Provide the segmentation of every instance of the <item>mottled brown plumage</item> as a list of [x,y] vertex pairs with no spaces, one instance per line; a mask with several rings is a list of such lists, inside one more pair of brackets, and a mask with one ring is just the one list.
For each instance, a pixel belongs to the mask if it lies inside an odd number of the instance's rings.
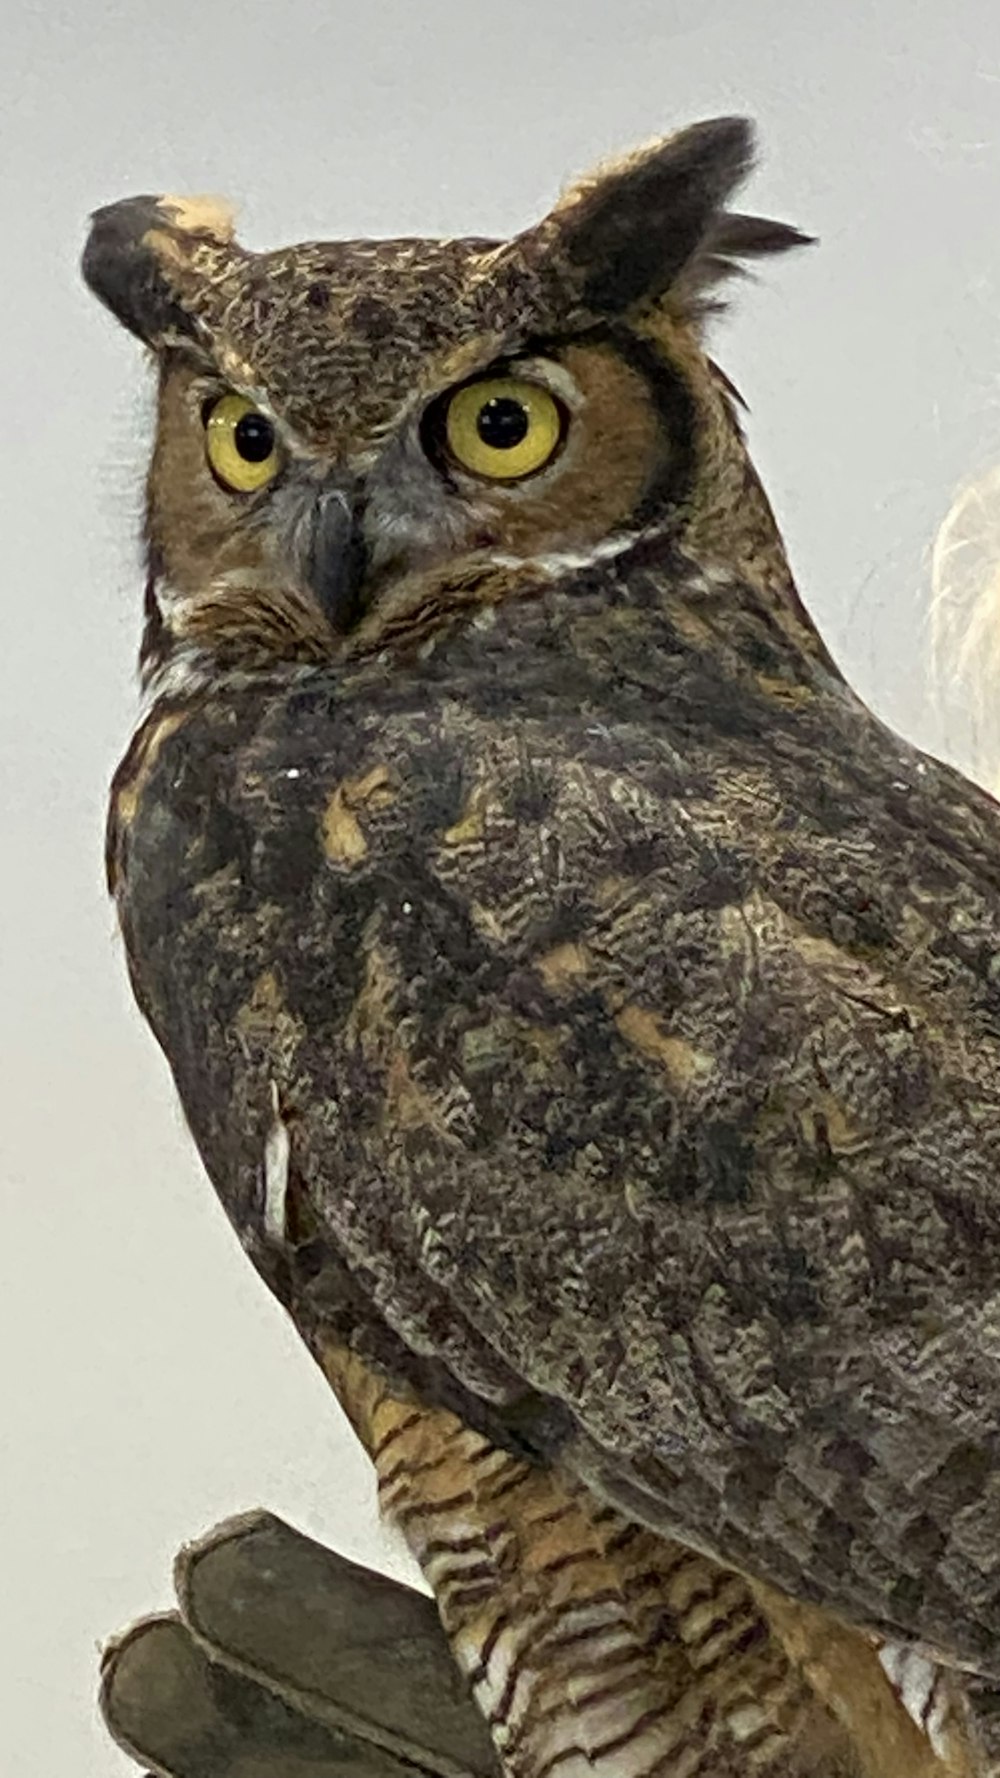
[[[141,198],[98,214],[84,265],[94,289],[158,352],[162,395],[149,487],[150,572],[144,662],[151,708],[115,779],[108,858],[136,996],[165,1051],[202,1158],[243,1244],[330,1376],[432,1581],[456,1652],[476,1682],[510,1772],[917,1774],[986,1770],[965,1724],[958,1669],[1000,1678],[1000,1482],[997,1467],[1000,825],[993,800],[883,728],[845,685],[801,606],[725,380],[703,353],[699,327],[710,291],[736,259],[802,238],[722,209],[749,161],[746,126],[729,121],[688,131],[585,184],[516,241],[356,243],[247,255],[217,211]],[[468,474],[441,443],[451,389],[496,376],[526,379],[560,406],[563,440],[537,473],[498,483]],[[531,1646],[572,1607],[610,1641],[623,1609],[632,1627],[596,1726],[582,1703],[594,1674],[530,1659],[490,1690],[488,1650],[529,1622]],[[235,495],[206,466],[205,415],[230,387],[274,428],[276,473],[264,490]],[[693,1631],[674,1589],[694,1572],[717,1611]]]

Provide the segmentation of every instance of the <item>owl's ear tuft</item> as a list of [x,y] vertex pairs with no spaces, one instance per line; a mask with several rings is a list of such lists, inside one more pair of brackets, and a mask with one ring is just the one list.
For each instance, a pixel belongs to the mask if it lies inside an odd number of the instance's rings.
[[80,267],[86,284],[129,330],[154,348],[179,335],[195,336],[197,323],[179,300],[177,272],[200,249],[232,250],[234,212],[219,199],[139,196],[119,201],[94,212]]
[[724,118],[695,124],[576,184],[538,230],[521,239],[531,258],[532,238],[536,261],[561,261],[564,298],[594,316],[620,315],[671,295],[685,312],[707,307],[706,291],[739,270],[739,260],[804,244],[808,239],[793,228],[728,213],[725,203],[751,170],[754,146],[752,125],[742,118]]

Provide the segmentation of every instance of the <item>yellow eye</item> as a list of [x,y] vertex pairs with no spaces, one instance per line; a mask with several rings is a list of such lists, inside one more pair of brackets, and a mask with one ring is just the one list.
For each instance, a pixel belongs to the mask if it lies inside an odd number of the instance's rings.
[[564,429],[563,410],[545,387],[524,380],[498,377],[480,380],[459,388],[448,402],[445,419],[445,434],[449,452],[459,466],[477,475],[496,480],[515,480],[534,473],[548,463],[560,445]]
[[210,466],[219,481],[228,489],[242,493],[257,491],[272,480],[279,466],[279,452],[272,421],[244,397],[231,392],[218,399],[210,409],[205,422],[207,458]]

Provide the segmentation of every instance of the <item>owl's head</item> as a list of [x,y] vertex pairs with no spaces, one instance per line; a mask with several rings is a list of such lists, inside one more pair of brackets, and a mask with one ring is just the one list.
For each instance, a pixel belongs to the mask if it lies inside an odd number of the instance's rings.
[[728,212],[725,204],[751,164],[751,131],[742,120],[725,119],[688,128],[577,184],[541,223],[512,239],[402,240],[308,244],[257,255],[238,245],[226,207],[204,200],[134,197],[96,212],[82,265],[90,288],[156,353],[160,371],[157,431],[148,481],[149,586],[146,666],[158,666],[180,649],[317,658],[379,610],[403,582],[441,600],[479,565],[556,564],[621,548],[652,527],[696,553],[762,579],[786,573],[779,537],[745,451],[732,390],[702,350],[699,330],[721,282],[749,258],[799,245],[806,238],[789,227]]

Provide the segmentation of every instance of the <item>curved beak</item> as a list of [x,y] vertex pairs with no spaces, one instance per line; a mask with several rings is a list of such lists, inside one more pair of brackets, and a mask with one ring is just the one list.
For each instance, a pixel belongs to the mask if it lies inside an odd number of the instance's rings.
[[351,630],[364,609],[363,590],[369,566],[369,556],[363,528],[363,504],[357,491],[333,485],[324,489],[317,498],[302,550],[301,569],[332,629],[341,634]]

